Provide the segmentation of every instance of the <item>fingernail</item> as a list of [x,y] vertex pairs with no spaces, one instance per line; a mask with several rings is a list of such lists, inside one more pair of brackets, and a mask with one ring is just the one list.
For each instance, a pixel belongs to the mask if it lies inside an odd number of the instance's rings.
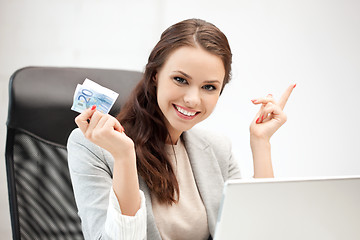
[[122,132],[125,132],[124,128],[125,127],[121,126],[122,128]]
[[272,97],[274,95],[271,94],[269,94],[267,95]]
[[294,89],[296,87],[296,83],[293,87]]
[[256,121],[257,124],[259,121],[260,116]]
[[261,122],[263,120],[264,116],[263,114],[261,117]]
[[258,100],[255,99],[251,100],[253,103],[258,102],[256,101]]
[[96,107],[96,105],[93,105],[91,109],[92,110],[94,110]]

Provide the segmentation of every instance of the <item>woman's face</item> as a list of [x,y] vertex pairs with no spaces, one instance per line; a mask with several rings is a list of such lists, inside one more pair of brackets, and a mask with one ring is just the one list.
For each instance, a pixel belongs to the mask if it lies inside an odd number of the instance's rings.
[[221,58],[204,50],[199,47],[180,47],[168,56],[167,60],[156,75],[155,79],[157,86],[157,100],[160,108],[165,117],[166,125],[170,134],[173,144],[177,141],[182,132],[190,129],[195,125],[208,117],[214,109],[219,97],[225,74],[224,66]]

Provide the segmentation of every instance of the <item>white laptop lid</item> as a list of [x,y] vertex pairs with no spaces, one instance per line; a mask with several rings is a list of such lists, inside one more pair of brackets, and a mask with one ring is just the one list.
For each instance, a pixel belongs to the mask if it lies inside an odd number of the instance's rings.
[[214,240],[229,240],[233,239],[240,240],[279,240],[283,239],[300,240],[337,240],[342,239],[351,240],[360,239],[360,175],[359,176],[339,177],[330,178],[281,180],[277,179],[232,180],[225,183],[223,198],[219,213]]

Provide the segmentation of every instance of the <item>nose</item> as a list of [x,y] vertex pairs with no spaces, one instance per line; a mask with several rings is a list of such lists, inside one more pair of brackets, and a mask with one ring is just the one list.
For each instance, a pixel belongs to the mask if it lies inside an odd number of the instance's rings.
[[195,108],[200,105],[201,99],[200,93],[198,89],[194,87],[195,88],[191,88],[187,89],[187,90],[184,95],[184,100],[186,107],[193,108]]

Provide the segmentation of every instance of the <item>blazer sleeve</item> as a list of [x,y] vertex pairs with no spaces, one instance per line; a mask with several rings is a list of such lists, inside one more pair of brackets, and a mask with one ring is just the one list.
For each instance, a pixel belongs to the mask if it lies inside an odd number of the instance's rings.
[[146,239],[146,213],[145,198],[143,193],[140,189],[141,201],[141,207],[138,211],[135,216],[130,216],[122,215],[120,207],[112,188],[112,173],[107,160],[111,155],[101,148],[87,140],[79,129],[75,129],[69,137],[67,146],[68,152],[68,164],[76,202],[78,209],[78,214],[81,220],[84,239]]
[[238,163],[235,159],[231,150],[230,151],[230,156],[228,162],[228,180],[233,179],[240,179],[241,177],[241,173],[239,168]]
[[220,167],[222,170],[224,181],[232,179],[240,179],[241,177],[241,172],[238,163],[235,158],[233,154],[232,148],[232,144],[231,140],[227,137],[223,135],[214,134],[212,137],[212,145],[218,155],[217,156],[219,163]]

